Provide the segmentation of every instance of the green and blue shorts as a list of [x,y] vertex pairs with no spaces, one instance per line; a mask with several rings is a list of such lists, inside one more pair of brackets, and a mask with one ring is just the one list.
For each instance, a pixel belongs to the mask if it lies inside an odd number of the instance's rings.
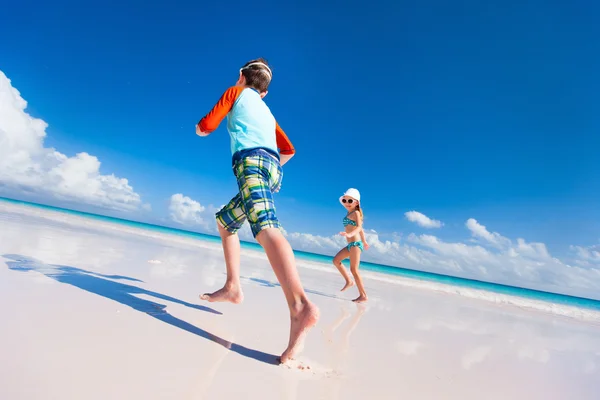
[[273,197],[273,193],[280,189],[283,176],[283,172],[279,160],[265,150],[257,150],[249,153],[242,158],[234,162],[233,171],[236,176],[239,192],[229,203],[216,213],[216,219],[223,228],[232,233],[236,233],[247,219],[255,238],[261,230],[268,228],[282,228],[277,217]]

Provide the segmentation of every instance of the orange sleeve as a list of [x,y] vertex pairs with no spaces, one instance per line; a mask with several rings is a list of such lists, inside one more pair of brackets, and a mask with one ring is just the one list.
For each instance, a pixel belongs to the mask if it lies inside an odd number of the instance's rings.
[[201,119],[198,124],[203,132],[210,133],[217,129],[221,122],[229,112],[243,89],[242,87],[234,86],[226,90],[217,103],[206,116]]
[[276,121],[276,138],[277,146],[280,150],[280,154],[291,155],[295,154],[295,150],[291,142],[285,133],[278,124]]

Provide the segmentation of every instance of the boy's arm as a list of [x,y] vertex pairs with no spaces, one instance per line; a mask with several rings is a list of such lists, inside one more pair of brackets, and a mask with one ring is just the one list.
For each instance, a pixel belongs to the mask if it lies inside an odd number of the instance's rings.
[[196,134],[200,136],[207,136],[215,130],[216,130],[221,122],[229,112],[243,88],[235,86],[227,89],[216,104],[207,115],[202,118],[196,126]]
[[280,163],[282,167],[287,162],[295,155],[295,150],[291,142],[285,133],[278,124],[276,121],[276,135],[277,147],[279,148],[280,158]]

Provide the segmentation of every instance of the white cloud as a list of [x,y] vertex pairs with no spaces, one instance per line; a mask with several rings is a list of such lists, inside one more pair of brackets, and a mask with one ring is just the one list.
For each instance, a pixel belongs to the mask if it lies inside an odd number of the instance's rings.
[[411,234],[407,239],[411,242],[427,248],[435,250],[438,253],[448,257],[455,257],[462,258],[465,262],[474,263],[480,262],[489,258],[490,256],[490,252],[482,247],[480,246],[473,246],[462,243],[448,243],[441,240],[435,236],[429,235],[424,235],[416,236],[415,234]]
[[444,224],[440,221],[431,219],[425,215],[419,212],[415,211],[411,211],[405,213],[406,218],[410,221],[415,223],[422,227],[427,228],[439,228]]
[[52,148],[43,147],[48,124],[43,120],[33,117],[26,112],[27,103],[4,73],[0,70],[0,186],[6,192],[26,192],[41,195],[50,195],[61,200],[82,202],[92,205],[119,210],[137,210],[141,204],[140,197],[129,184],[128,180],[111,175],[101,175],[100,170],[101,163],[96,157],[84,152],[69,157]]
[[574,252],[576,257],[575,262],[580,265],[585,266],[600,265],[600,245],[595,245],[590,247],[576,246],[570,246],[571,251]]
[[480,224],[477,220],[471,218],[466,221],[466,226],[471,232],[474,237],[481,238],[494,245],[498,247],[504,247],[510,245],[510,240],[506,238],[495,232],[494,233],[490,233],[485,226]]
[[546,247],[544,243],[527,243],[523,238],[518,238],[516,247],[512,249],[515,252],[511,254],[516,253],[529,258],[542,260],[549,259],[550,256]]
[[170,218],[175,222],[185,225],[193,225],[208,226],[203,216],[205,209],[200,203],[182,194],[175,194],[171,196],[169,207]]
[[286,236],[291,245],[297,250],[313,252],[329,252],[333,249],[342,249],[347,243],[343,236],[338,235],[334,235],[327,237],[305,233],[286,233]]

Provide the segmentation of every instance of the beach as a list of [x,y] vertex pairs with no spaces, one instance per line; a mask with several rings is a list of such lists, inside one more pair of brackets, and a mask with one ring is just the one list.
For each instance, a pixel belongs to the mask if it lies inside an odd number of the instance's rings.
[[600,320],[598,312],[548,305],[546,313],[542,308],[519,306],[519,302],[497,302],[461,295],[459,290],[430,290],[426,284],[410,286],[399,278],[371,272],[364,277],[369,303],[355,305],[356,287],[340,294],[343,281],[332,265],[298,259],[299,273],[309,296],[321,310],[321,320],[308,336],[302,353],[290,365],[278,365],[277,358],[286,347],[289,331],[289,316],[283,294],[262,250],[243,249],[241,272],[245,301],[240,305],[202,302],[198,295],[221,288],[226,276],[221,246],[216,240],[200,240],[28,207],[1,203],[0,208],[0,300],[5,307],[0,334],[0,399],[235,399],[239,398],[282,399],[597,399],[600,392]]

